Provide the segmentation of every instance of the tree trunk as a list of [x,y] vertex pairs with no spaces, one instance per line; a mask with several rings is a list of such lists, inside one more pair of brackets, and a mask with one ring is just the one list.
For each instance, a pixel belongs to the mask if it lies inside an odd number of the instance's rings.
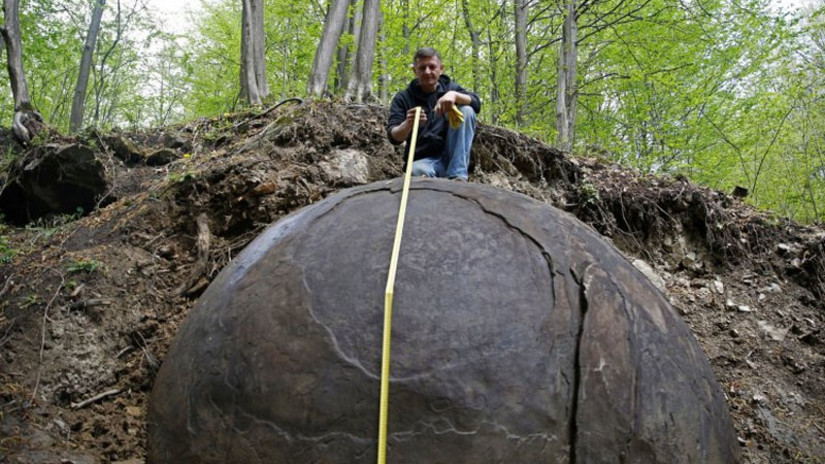
[[263,0],[255,0],[251,3],[254,8],[253,13],[253,33],[255,39],[253,49],[255,64],[254,70],[259,92],[261,98],[265,98],[270,94],[266,72],[266,37],[264,23],[264,5]]
[[[390,76],[387,68],[388,68],[386,57],[385,48],[382,48],[379,52],[379,69],[380,73],[379,80],[379,100],[382,102],[387,102],[389,97],[389,84]],[[382,43],[386,43],[386,33],[383,12],[379,10],[379,37]]]
[[96,71],[93,84],[94,90],[94,112],[92,118],[92,124],[96,126],[104,125],[111,120],[112,109],[119,96],[117,81],[123,77],[122,69],[135,64],[135,60],[125,61],[116,53],[120,44],[136,16],[145,7],[136,2],[125,14],[120,0],[115,0],[114,5],[115,10],[114,27],[114,38],[103,51],[100,40],[97,45],[95,65]]
[[[338,61],[334,86],[336,94],[343,94],[346,90],[349,80],[350,66],[354,48],[354,44],[348,44],[344,45],[339,45],[337,61]],[[360,33],[361,15],[361,10],[357,8],[358,0],[350,0],[349,4],[351,13],[347,15],[346,24],[346,29],[349,35],[357,39]]]
[[0,29],[7,52],[7,65],[14,104],[14,113],[12,129],[15,136],[21,143],[29,143],[34,135],[43,128],[42,117],[32,108],[24,71],[22,59],[22,44],[19,19],[19,0],[4,0],[3,8],[4,16],[4,24]]
[[[487,27],[487,50],[490,61],[489,68],[490,97],[488,106],[489,108],[488,113],[491,119],[491,123],[495,125],[499,123],[499,106],[500,96],[498,74],[498,53],[499,49],[498,44],[498,36],[495,41],[492,32],[493,27]],[[506,0],[499,6],[498,16],[500,20],[504,18],[506,7]]]
[[470,16],[468,0],[462,0],[462,12],[467,29],[471,39],[472,72],[473,86],[474,91],[479,92],[480,90],[479,66],[480,58],[480,52],[479,52],[481,44],[479,31],[475,29]]
[[576,117],[576,97],[577,35],[578,31],[575,0],[565,0],[566,15],[563,25],[563,32],[559,55],[559,65],[557,83],[556,127],[558,134],[558,144],[560,149],[564,151],[571,151],[573,142]]
[[266,77],[265,54],[265,37],[263,23],[263,0],[243,0],[242,11],[241,68],[241,98],[245,99],[249,104],[262,105],[262,99],[269,95],[269,91]]
[[410,56],[410,43],[411,31],[409,26],[410,16],[409,11],[410,7],[409,4],[409,0],[402,0],[403,16],[402,36],[404,37],[404,46],[402,52],[404,56]]
[[517,127],[523,126],[525,122],[527,99],[527,49],[527,0],[514,0],[515,27],[516,63],[515,89],[516,101],[516,107],[515,120]]
[[353,68],[345,99],[347,101],[361,103],[372,97],[372,74],[377,34],[380,0],[364,0],[363,18],[358,43],[355,64]]
[[327,90],[327,81],[330,69],[332,65],[337,45],[343,29],[344,23],[347,18],[349,0],[331,0],[327,13],[321,39],[315,54],[307,85],[307,95],[318,97],[322,97]]
[[281,100],[287,99],[288,88],[291,78],[289,71],[290,54],[291,48],[291,39],[295,36],[291,32],[292,21],[294,16],[295,3],[290,2],[288,16],[286,19],[286,32],[282,46],[283,48],[282,73],[281,71],[282,81],[280,99]]
[[74,94],[70,117],[70,131],[75,132],[79,130],[83,122],[86,95],[91,66],[94,51],[99,31],[105,0],[100,0],[95,3],[88,32],[82,54],[79,72]]

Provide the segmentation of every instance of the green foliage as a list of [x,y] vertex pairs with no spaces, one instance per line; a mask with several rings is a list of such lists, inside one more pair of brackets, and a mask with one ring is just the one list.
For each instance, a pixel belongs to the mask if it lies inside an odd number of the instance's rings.
[[11,262],[18,252],[8,241],[8,237],[2,234],[2,231],[0,231],[0,264],[3,264]]
[[187,170],[182,172],[171,172],[167,174],[167,181],[170,183],[177,183],[186,181],[195,178],[195,173],[191,171]]
[[25,309],[32,306],[39,304],[38,294],[32,293],[26,296],[23,300],[20,305],[20,309]]
[[594,205],[599,204],[601,201],[598,189],[591,182],[586,181],[581,184],[579,188],[580,202],[581,206]]
[[[213,115],[236,111],[241,104],[238,98],[240,91],[239,85],[241,38],[240,34],[241,6],[239,2],[218,1],[204,3],[202,12],[195,25],[195,30],[187,44],[187,51],[180,61],[186,77],[185,81],[189,90],[183,100],[187,118]],[[267,41],[267,78],[273,99],[282,99],[303,95],[317,43],[322,31],[324,12],[317,9],[315,4],[304,2],[274,1],[264,3],[264,22]]]
[[240,63],[240,37],[241,5],[235,2],[222,2],[220,3],[203,3],[203,13],[195,24],[195,32],[188,42],[188,51],[181,63],[187,76],[187,83],[192,89],[183,102],[187,110],[187,116],[194,117],[215,115],[233,110],[238,103]]
[[70,273],[74,273],[83,272],[91,273],[96,271],[100,268],[101,264],[100,262],[96,260],[79,259],[71,261],[66,267],[66,271]]

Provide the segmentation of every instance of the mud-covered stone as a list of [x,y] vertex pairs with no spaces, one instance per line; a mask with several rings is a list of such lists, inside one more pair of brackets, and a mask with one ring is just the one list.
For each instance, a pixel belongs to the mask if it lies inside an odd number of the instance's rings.
[[124,162],[133,164],[143,161],[145,157],[144,151],[137,146],[132,140],[121,134],[115,133],[105,138],[106,143],[111,149],[115,157],[116,157]]
[[146,157],[145,161],[148,166],[163,166],[170,163],[178,158],[178,154],[174,151],[170,149],[166,148],[162,148],[153,152]]
[[109,187],[109,182],[104,165],[99,156],[90,147],[80,144],[47,145],[38,150],[32,151],[24,158],[18,160],[12,168],[4,189],[0,189],[0,211],[10,220],[16,223],[24,223],[44,216],[56,214],[75,214],[94,210]]
[[[614,248],[572,216],[518,194],[472,184],[416,179],[412,184],[394,295],[388,463],[486,463],[585,462],[738,463],[738,446],[723,396],[700,346],[657,289]],[[156,379],[149,407],[149,463],[362,463],[375,463],[384,293],[402,182],[395,180],[347,190],[285,218],[268,229],[215,279],[182,327]]]
[[164,133],[162,137],[162,142],[164,147],[172,149],[179,149],[190,150],[191,146],[186,139],[176,134]]
[[368,183],[369,173],[368,158],[363,152],[355,149],[344,149],[340,150],[333,150],[327,159],[317,163],[330,182],[337,185],[346,186],[360,185]]

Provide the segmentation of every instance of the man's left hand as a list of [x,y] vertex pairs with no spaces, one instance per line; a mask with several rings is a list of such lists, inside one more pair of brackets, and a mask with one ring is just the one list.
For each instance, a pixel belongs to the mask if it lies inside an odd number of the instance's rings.
[[454,91],[447,91],[438,101],[435,106],[434,111],[437,116],[441,116],[448,113],[451,109],[457,102],[457,98],[460,94]]
[[434,108],[434,113],[438,116],[448,114],[452,107],[456,105],[470,105],[472,102],[472,98],[468,95],[454,91],[448,91],[439,99]]

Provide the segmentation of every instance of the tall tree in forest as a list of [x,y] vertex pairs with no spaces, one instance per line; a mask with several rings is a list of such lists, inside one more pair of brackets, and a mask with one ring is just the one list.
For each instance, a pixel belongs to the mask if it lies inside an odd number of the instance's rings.
[[[387,55],[385,48],[379,51],[379,72],[380,74],[378,78],[379,87],[378,100],[384,102],[389,100],[389,84],[391,80],[388,68]],[[386,43],[387,38],[383,12],[379,8],[379,39],[381,43]]]
[[361,103],[372,97],[372,73],[376,42],[378,31],[380,0],[364,0],[362,25],[360,31],[355,62],[344,100]]
[[97,0],[94,4],[90,23],[82,54],[80,66],[72,104],[70,120],[70,132],[76,132],[82,126],[85,109],[86,94],[93,56],[100,28],[100,24],[105,4],[105,0]]
[[263,0],[243,0],[242,15],[241,60],[240,85],[241,89],[241,98],[254,105],[262,105],[262,99],[269,95],[266,73],[265,54],[265,37],[263,19]]
[[334,60],[337,45],[347,18],[349,0],[331,0],[326,16],[322,36],[316,51],[313,63],[308,80],[306,92],[309,96],[322,97],[327,90],[327,81],[332,64]]
[[337,59],[337,69],[335,75],[335,82],[334,87],[336,93],[343,93],[346,89],[348,84],[350,64],[352,60],[354,45],[353,39],[358,37],[360,32],[361,16],[361,10],[357,8],[358,0],[349,0],[351,15],[347,16],[346,25],[346,40],[339,39]]
[[41,115],[32,109],[22,61],[22,43],[19,18],[19,0],[4,0],[3,10],[4,14],[4,22],[0,29],[7,52],[7,65],[14,102],[13,133],[20,142],[28,143],[37,132],[43,128]]
[[493,16],[487,26],[486,31],[486,40],[488,64],[489,97],[487,105],[487,111],[493,124],[499,124],[503,109],[505,105],[501,104],[502,97],[501,84],[498,71],[500,67],[501,56],[509,50],[509,44],[506,48],[501,45],[505,41],[504,36],[506,33],[503,24],[506,20],[506,1],[502,1],[496,8]]
[[123,93],[123,87],[119,85],[126,77],[139,60],[136,49],[130,44],[128,32],[141,27],[139,23],[140,15],[147,7],[139,0],[135,0],[130,7],[123,9],[121,0],[115,0],[115,13],[112,24],[101,26],[96,48],[95,69],[93,87],[93,104],[92,124],[100,126],[111,122],[118,106],[118,102]]
[[557,141],[559,148],[566,151],[571,150],[574,136],[574,131],[576,120],[576,98],[577,52],[578,30],[576,4],[576,0],[564,0],[565,14],[562,29],[562,39],[558,56],[556,119]]
[[471,18],[468,0],[462,0],[462,15],[469,34],[471,41],[472,72],[473,86],[474,90],[480,89],[479,67],[481,42],[480,37],[480,31],[474,27],[473,22]]
[[514,0],[515,31],[516,65],[515,86],[516,106],[515,121],[517,126],[523,126],[525,122],[527,99],[527,31],[528,0]]

